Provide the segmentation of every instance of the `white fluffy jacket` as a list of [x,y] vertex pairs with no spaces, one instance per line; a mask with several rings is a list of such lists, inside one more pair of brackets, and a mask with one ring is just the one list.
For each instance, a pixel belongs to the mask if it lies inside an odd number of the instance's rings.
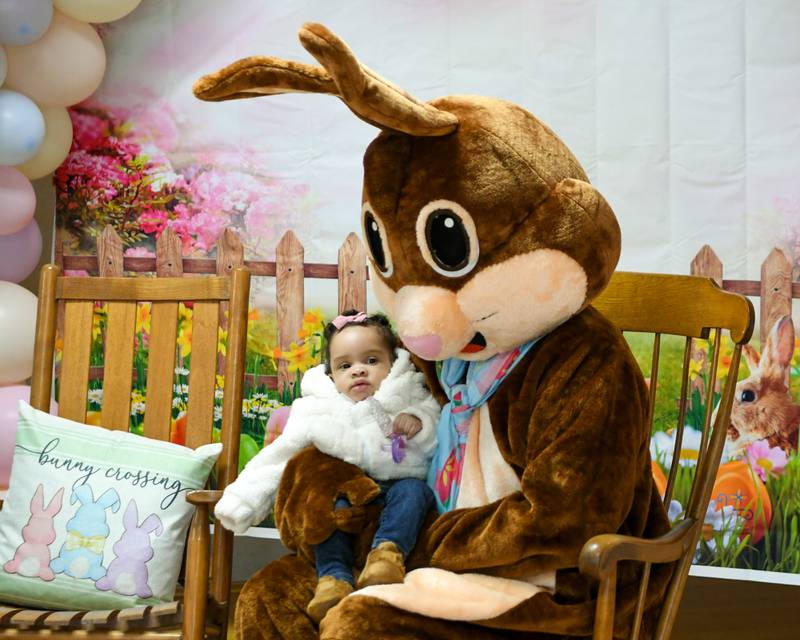
[[[388,374],[372,398],[356,403],[337,391],[323,364],[308,371],[301,381],[301,397],[293,403],[283,433],[254,457],[246,466],[236,481],[227,487],[215,509],[215,515],[227,529],[240,533],[264,520],[273,505],[282,473],[288,461],[303,448],[313,445],[322,452],[358,466],[374,479],[384,480],[408,477],[425,478],[436,444],[436,429],[440,408],[425,386],[424,376],[414,368],[407,351],[398,348],[396,358]],[[388,419],[394,419],[399,413],[409,413],[422,421],[422,430],[405,444],[405,457],[399,464],[393,461],[390,440],[385,432]]]

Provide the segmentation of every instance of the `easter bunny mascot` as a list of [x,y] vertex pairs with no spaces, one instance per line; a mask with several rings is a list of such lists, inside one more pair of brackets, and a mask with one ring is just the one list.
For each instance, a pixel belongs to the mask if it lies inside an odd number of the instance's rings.
[[[323,541],[336,527],[356,533],[366,519],[363,506],[376,494],[372,481],[355,469],[310,449],[297,455],[284,474],[275,510],[283,541],[298,552],[267,565],[244,586],[237,609],[236,630],[239,638],[331,639],[562,638],[591,636],[596,586],[577,572],[578,553],[589,538],[602,532],[657,537],[669,526],[649,471],[646,385],[620,332],[590,304],[610,279],[620,252],[620,233],[614,214],[567,147],[539,120],[515,104],[478,96],[447,96],[424,104],[363,66],[343,42],[320,24],[306,24],[299,39],[322,67],[265,57],[246,58],[197,81],[193,90],[200,99],[214,101],[299,91],[337,95],[360,118],[382,130],[366,151],[361,219],[370,254],[373,289],[444,406],[437,432],[439,444],[429,477],[441,513],[423,527],[404,583],[372,586],[353,593],[328,612],[318,630],[304,611],[316,583],[307,545]],[[622,566],[618,578],[619,633],[624,633],[634,598],[634,568]],[[668,577],[670,567],[654,567],[646,606],[651,613]],[[336,495],[346,495],[356,507],[348,511],[332,511]],[[648,613],[642,638],[650,636],[652,623]]]

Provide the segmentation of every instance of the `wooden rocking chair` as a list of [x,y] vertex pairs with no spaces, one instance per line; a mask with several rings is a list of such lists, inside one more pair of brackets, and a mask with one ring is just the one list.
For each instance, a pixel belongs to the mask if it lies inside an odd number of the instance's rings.
[[727,330],[734,344],[726,380],[718,405],[706,401],[701,441],[694,480],[684,514],[671,531],[657,539],[648,540],[619,535],[601,535],[588,540],[580,556],[580,572],[599,580],[599,586],[593,640],[611,640],[615,631],[615,605],[617,569],[619,561],[637,561],[643,564],[639,595],[628,638],[637,640],[640,635],[651,564],[676,562],[657,622],[654,640],[669,640],[707,509],[723,449],[733,401],[742,346],[748,342],[753,332],[754,318],[753,306],[747,298],[721,290],[712,279],[689,276],[625,273],[619,272],[613,276],[610,284],[594,305],[623,331],[654,333],[653,351],[650,372],[650,424],[652,428],[658,385],[659,359],[662,335],[684,336],[685,342],[675,445],[664,501],[668,505],[673,494],[682,444],[686,414],[690,363],[693,351],[693,339],[707,339],[713,330],[713,345],[704,397],[712,399],[720,375],[719,361],[722,330]]
[[[232,535],[217,526],[210,551],[209,511],[225,487],[236,476],[240,434],[250,273],[242,268],[232,269],[230,277],[60,277],[58,267],[48,264],[41,272],[31,402],[32,406],[48,412],[52,390],[57,304],[64,302],[64,340],[60,374],[59,415],[83,423],[86,419],[93,312],[95,301],[108,301],[101,424],[108,428],[128,430],[130,414],[133,349],[137,302],[152,302],[144,436],[166,440],[170,437],[178,312],[178,302],[194,301],[192,319],[192,348],[189,379],[190,397],[187,415],[186,444],[192,448],[211,441],[221,303],[228,308],[221,439],[225,448],[217,464],[217,490],[191,492],[186,499],[196,507],[185,553],[185,578],[182,596],[172,603],[111,611],[46,611],[7,606],[0,607],[0,635],[18,638],[65,636],[85,638],[183,638],[190,640],[214,637],[225,638],[231,575]],[[117,255],[120,274],[122,267],[121,246]],[[104,256],[99,256],[102,274]]]

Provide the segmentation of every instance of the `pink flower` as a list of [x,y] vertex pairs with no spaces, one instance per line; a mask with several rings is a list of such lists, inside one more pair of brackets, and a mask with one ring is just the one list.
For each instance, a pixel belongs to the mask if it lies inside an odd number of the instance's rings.
[[778,475],[784,468],[788,461],[787,454],[779,447],[770,447],[767,440],[759,440],[754,442],[747,448],[746,453],[748,461],[754,471],[758,474],[762,481],[766,481],[767,477]]
[[130,247],[124,251],[124,256],[129,257],[148,257],[150,258],[155,257],[155,253],[146,247],[142,246],[136,247]]
[[167,212],[162,210],[158,210],[147,207],[137,218],[138,225],[145,233],[150,234],[154,233],[159,237],[164,227],[167,225],[168,216]]

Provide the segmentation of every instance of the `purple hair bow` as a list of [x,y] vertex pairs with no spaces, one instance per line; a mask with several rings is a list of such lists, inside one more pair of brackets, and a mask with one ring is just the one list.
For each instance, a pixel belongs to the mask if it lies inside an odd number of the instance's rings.
[[348,316],[340,315],[333,319],[331,322],[336,328],[337,330],[341,330],[345,326],[350,323],[359,323],[365,321],[367,317],[366,313],[362,312],[356,313],[358,314]]

